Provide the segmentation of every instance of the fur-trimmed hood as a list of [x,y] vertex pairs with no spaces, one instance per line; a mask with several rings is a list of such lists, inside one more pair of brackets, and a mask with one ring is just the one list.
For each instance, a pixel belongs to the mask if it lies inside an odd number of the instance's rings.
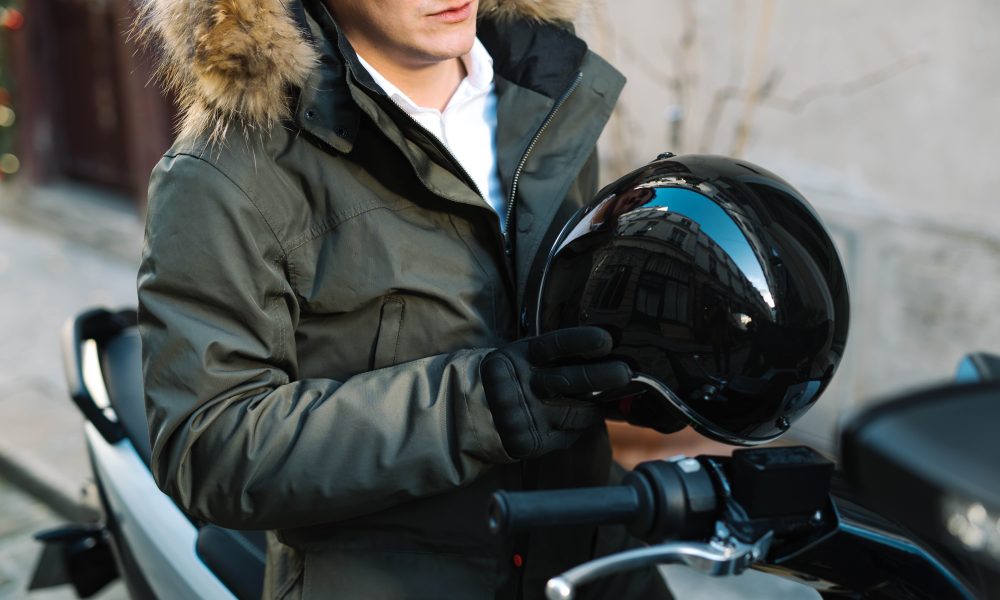
[[[179,138],[191,138],[207,133],[214,139],[222,138],[230,124],[237,123],[250,129],[270,128],[289,112],[288,89],[302,87],[318,60],[317,49],[296,20],[295,9],[299,0],[142,0],[134,31],[138,41],[154,48],[159,60],[158,73],[165,86],[177,95],[181,111]],[[479,18],[518,19],[558,22],[572,22],[582,0],[480,0]]]

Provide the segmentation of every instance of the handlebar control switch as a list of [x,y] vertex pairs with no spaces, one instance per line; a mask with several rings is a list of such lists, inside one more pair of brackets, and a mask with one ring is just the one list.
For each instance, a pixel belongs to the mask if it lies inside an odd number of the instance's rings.
[[676,461],[653,461],[642,463],[635,468],[631,475],[645,479],[652,493],[653,517],[648,523],[649,528],[643,532],[631,527],[630,532],[648,542],[657,542],[669,539],[695,539],[703,537],[705,531],[710,531],[720,512],[720,503],[710,475],[697,459],[683,458]]
[[752,519],[797,515],[811,515],[822,509],[827,503],[834,464],[810,448],[802,446],[738,450],[733,453],[731,467],[731,484],[733,497]]

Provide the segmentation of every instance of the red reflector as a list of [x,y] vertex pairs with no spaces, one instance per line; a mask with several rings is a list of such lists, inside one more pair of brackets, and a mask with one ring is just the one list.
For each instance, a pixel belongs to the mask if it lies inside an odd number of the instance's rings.
[[619,399],[618,404],[618,409],[622,416],[626,417],[626,418],[630,416],[632,405],[633,400],[637,395],[630,395]]

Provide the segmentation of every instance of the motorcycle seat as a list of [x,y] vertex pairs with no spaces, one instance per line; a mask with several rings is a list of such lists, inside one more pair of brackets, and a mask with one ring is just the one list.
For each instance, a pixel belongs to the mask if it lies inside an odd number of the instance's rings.
[[[110,403],[125,433],[145,465],[150,468],[151,450],[144,400],[140,337],[136,327],[127,327],[98,344],[98,356]],[[262,595],[266,549],[266,539],[263,531],[237,531],[206,524],[199,527],[195,551],[208,568],[240,599],[249,598],[258,599]]]
[[100,345],[98,352],[105,384],[111,404],[126,434],[146,466],[150,466],[151,449],[146,416],[142,379],[141,349],[140,337],[137,328],[130,326]]

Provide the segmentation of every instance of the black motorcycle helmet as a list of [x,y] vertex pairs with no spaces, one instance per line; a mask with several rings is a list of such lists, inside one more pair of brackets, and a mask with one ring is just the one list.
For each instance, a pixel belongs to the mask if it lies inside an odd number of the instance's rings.
[[845,350],[849,318],[849,302],[845,275],[834,244],[809,203],[786,182],[770,172],[744,161],[717,156],[675,156],[667,154],[600,190],[596,200],[573,216],[557,239],[545,267],[537,309],[537,333],[579,325],[597,325],[611,332],[615,342],[612,356],[629,363],[635,374],[633,385],[616,396],[649,414],[671,415],[674,426],[658,424],[660,431],[677,430],[690,422],[702,434],[730,444],[752,445],[775,439],[814,404],[829,383]]

